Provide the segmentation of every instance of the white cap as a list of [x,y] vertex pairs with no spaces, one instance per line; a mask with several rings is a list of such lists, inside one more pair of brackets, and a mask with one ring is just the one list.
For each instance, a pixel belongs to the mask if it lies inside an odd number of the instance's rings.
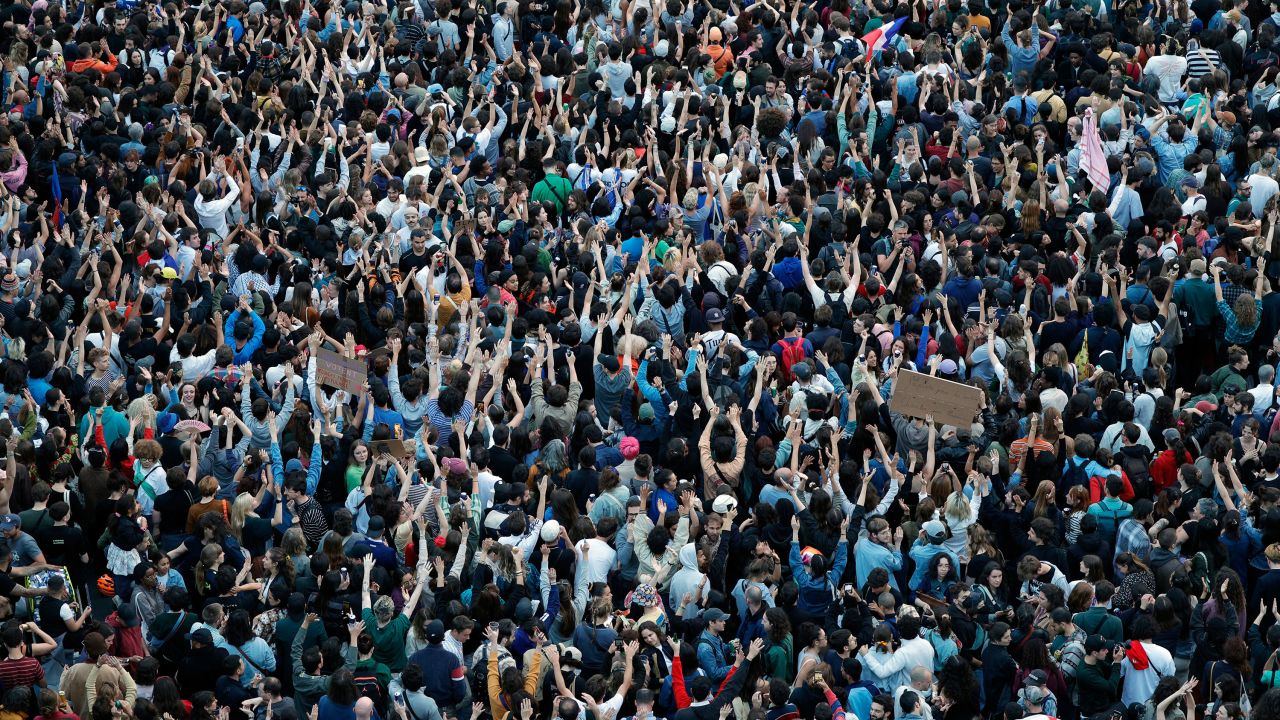
[[550,543],[554,542],[559,537],[561,530],[561,526],[559,522],[553,519],[545,522],[540,531],[540,536],[543,542]]

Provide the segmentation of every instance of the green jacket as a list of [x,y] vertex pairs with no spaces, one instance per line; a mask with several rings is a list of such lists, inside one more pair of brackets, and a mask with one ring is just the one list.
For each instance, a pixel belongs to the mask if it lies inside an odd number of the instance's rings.
[[1174,293],[1174,301],[1179,307],[1187,310],[1193,328],[1200,334],[1207,334],[1217,316],[1216,296],[1213,285],[1202,280],[1188,279],[1176,287]]
[[1108,661],[1101,661],[1092,666],[1086,662],[1081,662],[1076,671],[1076,683],[1080,700],[1079,710],[1087,717],[1107,708],[1118,700],[1121,675],[1120,667]]
[[765,651],[764,655],[765,665],[765,674],[774,678],[781,678],[790,683],[795,676],[793,640],[789,634],[782,643],[770,645]]
[[1097,606],[1075,615],[1072,622],[1087,634],[1099,634],[1110,643],[1120,643],[1124,641],[1124,633],[1123,624],[1119,617],[1111,614],[1103,607]]
[[1230,384],[1235,384],[1238,388],[1246,390],[1250,387],[1242,376],[1229,364],[1220,368],[1213,373],[1210,378],[1212,388],[1219,402],[1223,399],[1223,388]]
[[558,214],[564,211],[567,200],[573,189],[573,185],[568,179],[558,175],[548,175],[542,180],[535,184],[530,195],[531,200],[537,202],[551,202],[556,204]]

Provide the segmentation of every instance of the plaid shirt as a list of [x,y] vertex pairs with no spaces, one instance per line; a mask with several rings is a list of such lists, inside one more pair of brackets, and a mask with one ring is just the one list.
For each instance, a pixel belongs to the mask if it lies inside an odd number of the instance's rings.
[[1123,520],[1118,527],[1115,548],[1115,555],[1119,556],[1122,552],[1129,552],[1146,562],[1150,556],[1152,548],[1150,540],[1145,527],[1136,519],[1131,517]]
[[1224,338],[1227,342],[1242,344],[1250,342],[1253,338],[1258,328],[1262,310],[1262,302],[1255,299],[1255,322],[1249,326],[1241,325],[1231,305],[1224,299],[1217,302],[1217,308],[1225,323]]

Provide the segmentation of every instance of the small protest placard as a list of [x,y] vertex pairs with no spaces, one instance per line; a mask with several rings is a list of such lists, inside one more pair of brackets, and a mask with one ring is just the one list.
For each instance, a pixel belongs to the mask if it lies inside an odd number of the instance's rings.
[[968,428],[981,411],[984,399],[982,390],[972,386],[924,374],[899,369],[890,402],[891,409],[901,415],[921,419],[931,414],[936,423],[953,425],[959,428]]
[[316,353],[317,364],[316,375],[316,382],[321,385],[342,389],[354,395],[361,393],[368,376],[367,366],[363,360],[346,358],[339,353],[323,348]]

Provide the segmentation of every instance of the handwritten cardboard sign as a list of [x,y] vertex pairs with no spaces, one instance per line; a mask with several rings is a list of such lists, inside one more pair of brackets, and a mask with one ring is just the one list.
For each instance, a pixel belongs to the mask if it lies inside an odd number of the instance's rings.
[[353,395],[357,395],[363,391],[363,387],[368,377],[368,371],[367,366],[363,360],[349,359],[338,353],[321,347],[316,354],[317,363],[316,376],[316,382],[321,385],[342,389]]
[[984,399],[982,390],[972,386],[924,374],[899,369],[890,402],[891,410],[905,416],[922,419],[931,414],[935,423],[953,425],[959,428],[968,428],[981,411]]

